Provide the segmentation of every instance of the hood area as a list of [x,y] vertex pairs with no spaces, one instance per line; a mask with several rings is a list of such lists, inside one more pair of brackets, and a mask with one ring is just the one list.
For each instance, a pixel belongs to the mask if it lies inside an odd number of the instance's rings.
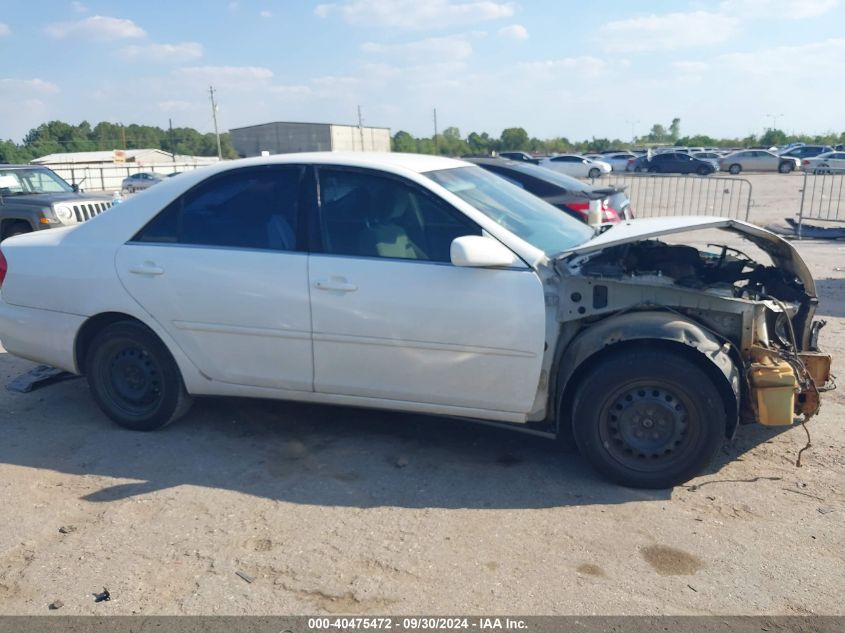
[[581,256],[593,254],[612,248],[658,238],[663,236],[708,229],[720,229],[745,237],[770,256],[776,267],[796,277],[802,283],[804,292],[811,298],[816,299],[816,289],[814,280],[806,264],[793,246],[786,240],[772,232],[740,220],[703,216],[674,217],[634,219],[619,223],[588,241],[556,256],[557,261],[570,262],[580,260]]

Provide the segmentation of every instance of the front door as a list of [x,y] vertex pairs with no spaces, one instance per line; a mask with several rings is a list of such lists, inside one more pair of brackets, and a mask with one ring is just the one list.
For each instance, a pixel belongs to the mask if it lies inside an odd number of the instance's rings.
[[313,391],[313,367],[306,250],[300,243],[300,192],[304,185],[304,169],[297,166],[263,166],[232,170],[208,179],[170,204],[118,252],[116,263],[119,276],[127,291],[173,337],[196,366],[211,379],[233,384],[306,391]]
[[313,322],[315,387],[318,392],[465,408],[467,415],[480,415],[482,411],[525,413],[530,409],[538,384],[544,344],[544,298],[540,280],[528,266],[510,269],[461,268],[450,264],[451,240],[462,235],[481,234],[480,228],[458,211],[411,181],[362,170],[319,168],[320,219],[318,233],[321,253],[311,254],[309,269]]

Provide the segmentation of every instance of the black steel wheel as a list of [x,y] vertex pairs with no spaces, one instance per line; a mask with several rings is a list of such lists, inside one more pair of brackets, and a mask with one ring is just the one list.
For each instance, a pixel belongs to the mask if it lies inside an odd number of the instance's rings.
[[580,449],[597,470],[612,480],[631,487],[664,488],[682,483],[696,475],[711,461],[723,441],[726,424],[726,414],[720,395],[710,376],[680,351],[658,350],[623,350],[596,363],[582,378],[573,402],[572,417],[574,437]]
[[134,430],[149,431],[161,428],[184,414],[190,406],[191,399],[186,392],[178,367],[167,349],[154,333],[140,323],[130,322],[120,322],[108,326],[95,336],[89,347],[86,358],[86,375],[94,398],[104,413],[121,426]]

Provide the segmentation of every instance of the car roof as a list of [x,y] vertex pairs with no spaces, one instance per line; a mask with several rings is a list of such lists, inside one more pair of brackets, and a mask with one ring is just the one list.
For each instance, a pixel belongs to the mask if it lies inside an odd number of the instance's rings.
[[42,165],[20,164],[8,164],[0,163],[0,169],[50,169],[47,167]]
[[376,168],[385,169],[401,169],[421,173],[442,169],[460,167],[469,165],[464,161],[440,156],[387,152],[303,152],[242,159],[235,161],[226,161],[232,167],[234,162],[239,166],[294,163],[325,164]]

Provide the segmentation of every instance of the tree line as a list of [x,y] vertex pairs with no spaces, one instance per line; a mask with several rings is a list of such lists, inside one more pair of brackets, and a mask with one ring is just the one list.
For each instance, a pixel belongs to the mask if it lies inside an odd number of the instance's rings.
[[[171,130],[153,126],[133,124],[125,125],[101,121],[92,127],[87,120],[75,125],[60,121],[50,121],[30,130],[20,144],[10,140],[0,140],[0,163],[27,163],[36,158],[55,153],[122,149],[160,149],[167,152],[185,155],[217,156],[217,143],[214,133],[202,133],[190,127],[178,127]],[[224,158],[238,158],[237,153],[232,146],[228,134],[221,134],[221,147]]]
[[845,132],[818,135],[790,134],[778,129],[769,129],[759,136],[752,134],[742,138],[718,138],[705,135],[680,136],[680,118],[676,118],[667,126],[655,123],[648,133],[642,136],[627,140],[594,137],[590,139],[572,141],[565,137],[542,139],[530,136],[523,127],[513,127],[504,129],[498,138],[485,133],[472,132],[465,138],[457,127],[450,127],[432,137],[417,138],[402,129],[392,136],[392,151],[451,156],[475,155],[480,156],[502,151],[522,151],[545,154],[571,152],[576,153],[599,152],[611,149],[625,149],[658,145],[672,145],[680,147],[715,147],[722,148],[745,147],[769,147],[794,142],[831,145],[845,143]]

